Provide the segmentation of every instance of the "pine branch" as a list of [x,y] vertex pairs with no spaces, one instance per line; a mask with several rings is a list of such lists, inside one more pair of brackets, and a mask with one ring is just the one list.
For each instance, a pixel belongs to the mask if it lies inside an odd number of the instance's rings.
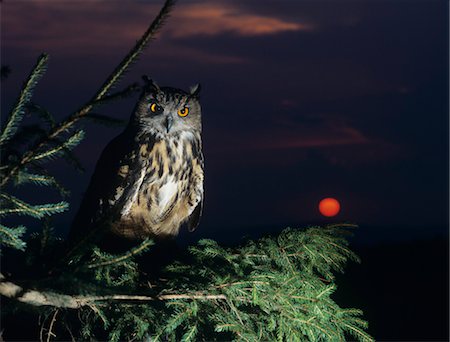
[[123,75],[131,65],[141,55],[148,43],[156,34],[163,25],[168,17],[171,10],[175,4],[175,0],[166,0],[163,6],[158,14],[142,37],[137,41],[135,46],[131,49],[127,55],[119,64],[113,72],[108,78],[94,97],[93,102],[97,101],[103,98],[113,86],[115,86]]
[[19,226],[14,228],[10,228],[0,224],[0,243],[7,246],[23,251],[25,250],[26,244],[22,239],[22,237],[24,234],[26,230],[24,226]]
[[342,323],[350,332],[354,337],[359,339],[361,341],[365,341],[369,342],[374,341],[372,337],[364,331],[364,330],[354,326],[346,323]]
[[[56,178],[48,174],[46,169],[42,168],[35,164],[33,166],[33,174],[26,169],[19,171],[14,178],[14,185],[19,186],[27,184],[32,184],[40,186],[45,186],[54,187],[60,194],[63,198],[69,195],[70,191],[65,188]],[[68,153],[64,150],[64,154]],[[34,173],[35,172],[41,172],[39,173]]]
[[27,107],[30,112],[34,112],[38,114],[50,128],[54,128],[56,124],[56,122],[54,118],[49,111],[44,108],[41,106],[35,103],[30,103]]
[[36,185],[45,186],[53,186],[56,182],[56,180],[53,176],[37,174],[29,173],[25,171],[20,171],[15,179],[16,183],[16,185],[21,185],[31,183]]
[[10,154],[9,150],[10,151],[14,151],[15,148],[31,141],[34,139],[39,139],[45,137],[46,133],[45,129],[44,129],[38,124],[26,124],[28,125],[22,124],[17,130],[14,136],[11,137],[6,145],[2,147],[2,153]]
[[25,83],[21,91],[20,95],[15,104],[9,116],[7,123],[0,136],[0,145],[2,145],[12,138],[16,132],[19,124],[23,117],[26,107],[31,99],[32,94],[38,82],[42,77],[47,69],[48,55],[42,54],[38,59],[37,63]]
[[76,122],[87,115],[93,109],[95,101],[100,101],[117,83],[121,77],[137,59],[157,32],[163,25],[176,1],[172,0],[166,0],[162,8],[147,30],[130,51],[114,70],[97,92],[95,96],[87,103],[61,123],[52,128],[47,137],[39,141],[28,151],[24,154],[16,166],[10,169],[4,176],[0,183],[0,187],[3,187],[10,179],[14,175],[25,165],[33,160],[36,155],[51,141],[58,137],[61,134],[70,130]]
[[53,204],[35,205],[31,205],[11,195],[4,193],[0,193],[0,197],[9,204],[13,206],[13,208],[6,208],[0,210],[0,217],[7,213],[15,212],[21,214],[28,215],[37,218],[42,218],[45,216],[49,216],[58,213],[64,212],[68,207],[68,203],[63,201],[58,203]]
[[195,336],[197,335],[198,329],[197,325],[193,325],[190,329],[188,329],[184,335],[182,337],[181,342],[184,342],[195,341]]
[[81,162],[77,156],[76,156],[72,150],[65,148],[63,148],[62,154],[62,158],[77,171],[83,173],[85,170]]
[[146,239],[138,246],[132,249],[128,252],[122,255],[118,256],[113,256],[109,255],[105,257],[104,255],[103,258],[106,259],[105,261],[89,264],[86,267],[89,269],[100,267],[103,267],[123,262],[131,258],[132,257],[140,254],[147,250],[150,247],[154,245],[154,241],[149,239]]
[[71,150],[81,142],[84,138],[85,134],[83,130],[80,130],[76,132],[65,141],[59,145],[48,150],[47,151],[36,154],[32,157],[30,161],[39,161],[49,159],[53,159],[62,154],[66,150]]
[[94,106],[102,105],[103,104],[122,99],[128,97],[134,93],[135,93],[141,89],[139,85],[136,83],[134,83],[123,90],[110,95],[105,95],[96,100],[93,101],[92,104]]

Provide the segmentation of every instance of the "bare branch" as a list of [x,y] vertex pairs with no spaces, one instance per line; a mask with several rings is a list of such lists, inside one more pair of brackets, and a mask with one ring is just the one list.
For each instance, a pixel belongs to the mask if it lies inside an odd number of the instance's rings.
[[56,336],[52,331],[53,326],[56,321],[56,317],[59,311],[59,309],[56,309],[54,313],[50,324],[49,329],[47,336],[47,342],[50,342],[51,337],[56,337]]
[[115,295],[95,296],[74,296],[47,291],[40,291],[28,289],[24,289],[18,285],[8,281],[6,282],[3,277],[0,283],[0,295],[17,300],[24,303],[36,306],[52,306],[58,308],[78,309],[85,306],[92,306],[93,303],[111,301],[129,301],[140,302],[189,299],[187,300],[227,300],[226,296],[222,294],[212,295],[208,295],[200,293],[188,294],[166,294],[154,296],[134,295],[125,295],[119,294]]

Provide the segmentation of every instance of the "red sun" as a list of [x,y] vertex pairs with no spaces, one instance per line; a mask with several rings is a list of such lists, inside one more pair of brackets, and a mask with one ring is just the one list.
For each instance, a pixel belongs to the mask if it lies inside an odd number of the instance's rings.
[[332,198],[325,198],[320,201],[319,206],[319,210],[322,215],[328,217],[333,217],[337,215],[339,213],[340,209],[340,204],[336,199]]

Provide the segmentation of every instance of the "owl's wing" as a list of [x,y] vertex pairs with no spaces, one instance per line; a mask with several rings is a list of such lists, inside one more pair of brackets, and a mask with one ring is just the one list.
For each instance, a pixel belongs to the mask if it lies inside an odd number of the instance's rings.
[[192,232],[196,229],[198,225],[202,214],[203,206],[203,195],[200,201],[197,205],[194,210],[189,217],[188,222],[188,229],[191,233]]
[[194,231],[197,227],[199,223],[202,214],[203,208],[204,193],[203,184],[204,162],[203,155],[201,151],[200,145],[200,141],[193,144],[193,155],[197,162],[195,166],[193,172],[194,178],[193,187],[194,185],[193,191],[196,195],[198,202],[195,208],[192,212],[188,219],[188,229],[190,232]]
[[99,159],[87,190],[72,225],[69,235],[69,240],[76,239],[88,232],[92,229],[94,224],[104,216],[107,212],[110,202],[114,197],[118,188],[124,188],[127,177],[123,174],[122,170],[132,169],[132,153],[134,144],[133,135],[125,131],[114,139],[106,146]]

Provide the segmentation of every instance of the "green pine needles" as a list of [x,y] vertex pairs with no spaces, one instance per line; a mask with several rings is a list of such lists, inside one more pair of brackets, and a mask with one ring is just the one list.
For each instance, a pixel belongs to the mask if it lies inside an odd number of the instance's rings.
[[13,109],[10,114],[7,122],[0,136],[0,146],[4,145],[4,144],[14,136],[22,119],[26,109],[27,105],[29,104],[35,87],[44,74],[47,68],[48,59],[48,55],[44,54],[39,57],[36,65],[25,83]]
[[[29,138],[43,139],[46,132],[45,128],[38,128],[34,126],[21,125],[25,113],[29,111],[33,92],[37,84],[47,69],[48,55],[44,54],[38,58],[37,63],[26,81],[16,102],[0,135],[0,143],[2,162],[0,169],[1,180],[0,203],[0,218],[13,214],[30,216],[37,219],[63,212],[68,209],[68,203],[64,201],[53,203],[33,205],[10,194],[5,190],[8,180],[12,179],[16,185],[31,183],[42,186],[57,186],[56,180],[46,172],[40,164],[53,159],[72,149],[80,143],[85,133],[81,130],[72,135],[65,141],[58,143],[51,141],[43,145],[31,156],[28,151],[23,155],[30,155],[27,159],[20,160],[18,150],[20,139],[24,139],[27,134]],[[14,228],[1,224],[0,229],[0,244],[21,250],[25,250],[26,242],[22,239],[26,229],[23,225]]]
[[[278,237],[265,237],[236,248],[223,248],[212,240],[202,240],[196,245],[189,248],[190,256],[189,261],[179,261],[167,266],[161,279],[139,290],[141,296],[124,296],[116,295],[87,299],[96,309],[88,308],[82,309],[84,320],[82,332],[83,339],[99,338],[93,329],[101,326],[109,341],[117,341],[149,338],[153,341],[201,341],[220,340],[267,341],[343,341],[349,338],[360,341],[373,341],[365,331],[367,324],[362,318],[361,310],[341,308],[330,298],[336,289],[333,272],[341,271],[348,260],[358,261],[358,257],[348,249],[346,238],[348,225],[331,225],[324,227],[312,227],[305,230],[285,229]],[[134,274],[134,267],[129,267],[130,273]],[[90,314],[93,309],[98,315]],[[105,280],[111,284],[108,275]]]
[[[133,94],[140,87],[131,85],[116,93],[109,93],[139,56],[167,18],[175,1],[166,0],[160,12],[143,35],[88,102],[59,122],[45,109],[32,101],[33,92],[47,68],[48,55],[41,55],[24,84],[0,134],[1,161],[0,170],[0,242],[3,247],[24,251],[24,258],[15,260],[13,266],[7,267],[8,279],[0,274],[0,294],[7,299],[2,302],[2,314],[7,315],[8,310],[29,310],[39,316],[40,334],[33,338],[42,340],[183,341],[239,340],[244,341],[341,341],[346,340],[371,341],[361,310],[340,308],[331,298],[336,288],[334,273],[342,272],[347,260],[359,261],[357,257],[348,247],[346,236],[351,225],[332,225],[324,227],[311,227],[304,230],[286,229],[277,236],[264,237],[235,248],[226,248],[211,240],[201,240],[155,274],[146,274],[141,266],[152,262],[153,241],[147,240],[119,256],[106,253],[88,241],[81,248],[68,250],[54,234],[49,218],[68,209],[69,203],[63,200],[70,194],[48,170],[47,163],[62,158],[78,169],[83,169],[72,150],[84,140],[85,132],[78,127],[80,120],[85,119],[115,126],[122,121],[91,111],[101,105]],[[19,187],[43,186],[59,191],[61,198],[48,203],[33,204],[13,193]],[[33,217],[43,223],[42,231],[25,239],[25,225],[11,227],[3,221],[12,215]],[[29,115],[39,123],[28,124],[24,121]],[[14,281],[16,272],[22,282]],[[7,334],[9,326],[2,326]],[[24,273],[30,277],[24,280]]]

